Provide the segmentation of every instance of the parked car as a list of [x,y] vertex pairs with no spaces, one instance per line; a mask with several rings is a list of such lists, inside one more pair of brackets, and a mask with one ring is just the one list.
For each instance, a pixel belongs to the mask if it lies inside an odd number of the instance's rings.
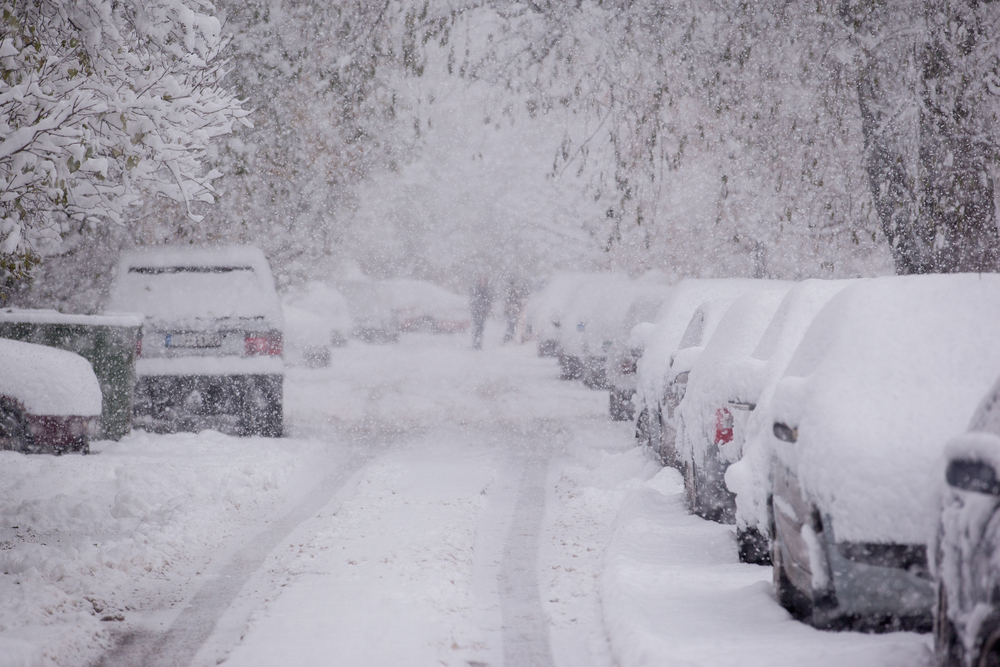
[[581,380],[589,387],[595,389],[606,389],[607,385],[604,369],[606,357],[610,350],[618,323],[624,318],[629,305],[637,292],[637,286],[635,282],[617,274],[596,274],[582,284],[570,300],[562,320],[570,325],[561,329],[559,358],[563,379]]
[[319,281],[311,281],[306,284],[290,288],[282,298],[282,308],[285,322],[284,355],[289,364],[317,368],[327,367],[330,362],[332,348],[346,345],[353,329],[353,324],[346,300],[340,292],[330,285]]
[[445,334],[466,331],[471,325],[470,303],[468,298],[450,291],[438,285],[426,281],[407,279],[396,279],[384,281],[391,295],[391,303],[392,317],[399,332],[419,332]]
[[338,285],[341,292],[347,301],[353,324],[352,336],[367,343],[383,344],[398,341],[400,333],[398,324],[393,312],[393,295],[389,286],[382,281],[366,280],[353,280],[343,282]]
[[[700,354],[692,361],[683,398],[677,408],[677,455],[685,472],[685,485],[691,510],[704,518],[724,523],[735,523],[735,501],[723,482],[728,463],[738,459],[738,447],[742,443],[735,438],[735,432],[743,430],[746,414],[756,406],[745,398],[746,392],[732,371],[750,356],[778,309],[790,286],[786,283],[778,283],[775,289],[767,289],[744,294],[728,308]],[[737,416],[741,425],[737,429]]]
[[[695,310],[706,301],[724,298],[734,299],[744,293],[758,289],[765,281],[749,279],[686,279],[674,285],[652,323],[641,323],[633,329],[632,342],[644,351],[636,364],[636,437],[639,444],[650,448],[657,453],[664,449],[673,452],[674,433],[671,415],[665,412],[664,401],[671,361]],[[661,445],[663,439],[670,443],[666,448]],[[670,458],[669,464],[677,463]]]
[[643,335],[633,335],[633,330],[638,324],[652,321],[670,294],[670,287],[663,285],[647,285],[641,287],[639,293],[629,306],[624,316],[618,324],[605,360],[604,376],[609,392],[609,410],[611,418],[616,421],[633,421],[635,417],[635,408],[633,398],[636,392],[636,377],[637,363],[643,352],[644,340]]
[[101,388],[89,362],[75,353],[35,344],[0,338],[0,450],[10,450],[25,453],[44,453],[89,452],[89,441],[98,435],[102,408]]
[[526,307],[526,324],[532,337],[537,340],[537,348],[539,356],[548,357],[558,357],[560,348],[564,313],[573,295],[583,282],[589,279],[593,274],[582,272],[558,272],[553,274],[546,284],[530,298]]
[[851,627],[877,630],[903,628],[930,630],[934,592],[926,550],[933,500],[931,478],[949,437],[963,429],[1000,368],[1000,347],[995,343],[1000,324],[1000,274],[966,275],[959,274],[876,278],[848,286],[830,300],[811,323],[778,385],[773,398],[771,526],[774,579],[778,601],[795,615],[819,627]]
[[805,280],[795,285],[787,294],[750,357],[721,371],[719,380],[720,396],[727,396],[733,419],[733,440],[721,453],[722,465],[729,464],[725,474],[726,489],[735,496],[735,515],[738,553],[742,562],[770,565],[770,536],[768,530],[767,502],[770,496],[771,428],[773,423],[771,404],[775,388],[805,332],[817,313],[833,296],[854,281],[846,280]]
[[283,317],[269,266],[261,250],[245,246],[205,248],[163,247],[127,253],[121,259],[109,302],[109,310],[142,313],[145,319],[136,368],[135,425],[155,431],[197,430],[210,428],[247,435],[281,436],[283,428]]
[[934,635],[939,664],[945,667],[962,667],[1000,664],[1000,597],[997,593],[1000,582],[1000,380],[985,396],[975,413],[966,432],[950,441],[937,476],[942,486],[936,536],[932,545],[933,567],[937,586]]

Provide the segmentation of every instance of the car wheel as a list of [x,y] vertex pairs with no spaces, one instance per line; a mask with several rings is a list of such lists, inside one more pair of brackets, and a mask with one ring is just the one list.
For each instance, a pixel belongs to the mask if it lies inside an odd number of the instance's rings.
[[246,436],[283,437],[283,409],[281,377],[262,376],[247,378],[247,385],[244,391],[240,430],[241,434]]
[[7,450],[25,453],[30,453],[34,451],[33,439],[28,428],[27,422],[20,408],[12,401],[0,400],[0,450]]
[[777,531],[774,519],[773,499],[769,498],[768,503],[768,511],[771,536],[771,559],[773,570],[773,585],[778,603],[798,620],[808,622],[812,616],[812,602],[810,598],[794,586],[786,574],[783,562],[780,532]]
[[612,421],[629,421],[633,419],[634,415],[634,407],[631,400],[633,393],[613,388],[610,392],[609,397],[609,410]]
[[947,592],[943,583],[939,582],[937,593],[937,607],[934,622],[935,651],[938,657],[941,667],[960,667],[965,664],[962,644],[959,640],[954,625],[948,616],[947,607]]
[[651,447],[651,441],[649,427],[649,412],[648,408],[643,408],[639,414],[636,423],[636,427],[635,436],[638,446],[645,447]]
[[737,528],[737,543],[740,562],[761,565],[771,565],[770,543],[767,537],[757,527]]
[[698,493],[697,482],[697,474],[696,467],[693,461],[685,466],[684,475],[685,489],[690,511],[697,515],[702,516]]

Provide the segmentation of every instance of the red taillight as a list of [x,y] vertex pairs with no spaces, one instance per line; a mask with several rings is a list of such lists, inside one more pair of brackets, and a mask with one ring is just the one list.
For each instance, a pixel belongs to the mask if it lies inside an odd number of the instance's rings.
[[283,343],[281,334],[276,332],[269,332],[267,333],[251,333],[246,335],[245,342],[245,352],[247,356],[281,356],[283,351]]
[[734,422],[731,412],[726,408],[720,408],[716,410],[715,429],[715,442],[717,445],[731,442],[733,439],[733,430]]

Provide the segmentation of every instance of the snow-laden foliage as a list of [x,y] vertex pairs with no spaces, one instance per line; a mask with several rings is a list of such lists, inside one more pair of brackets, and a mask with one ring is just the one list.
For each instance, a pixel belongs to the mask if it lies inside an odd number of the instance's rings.
[[154,2],[99,0],[19,0],[3,2],[0,36],[0,266],[6,275],[21,276],[37,254],[45,252],[73,230],[91,228],[104,222],[123,223],[144,197],[168,199],[186,204],[212,200],[212,181],[219,173],[205,168],[202,162],[211,139],[226,133],[246,115],[239,102],[220,87],[222,35],[220,22],[210,14],[211,6],[198,0],[158,0]]

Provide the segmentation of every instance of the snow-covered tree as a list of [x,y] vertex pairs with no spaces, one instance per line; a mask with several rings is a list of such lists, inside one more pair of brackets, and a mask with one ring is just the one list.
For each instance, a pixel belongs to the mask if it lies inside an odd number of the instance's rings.
[[247,114],[238,100],[221,87],[223,41],[220,22],[211,14],[212,6],[200,0],[7,0],[3,2],[0,33],[0,278],[21,278],[41,254],[57,249],[62,237],[108,223],[126,225],[130,212],[145,199],[161,198],[182,203],[190,216],[192,203],[212,201],[215,173],[203,164],[212,139],[230,132]]
[[994,181],[998,156],[997,115],[1000,110],[1000,46],[994,36],[1000,24],[1000,8],[994,3],[928,0],[915,6],[910,2],[844,2],[840,9],[858,51],[858,96],[864,120],[867,173],[883,231],[892,248],[896,271],[902,273],[1000,270],[1000,248],[994,200]]

